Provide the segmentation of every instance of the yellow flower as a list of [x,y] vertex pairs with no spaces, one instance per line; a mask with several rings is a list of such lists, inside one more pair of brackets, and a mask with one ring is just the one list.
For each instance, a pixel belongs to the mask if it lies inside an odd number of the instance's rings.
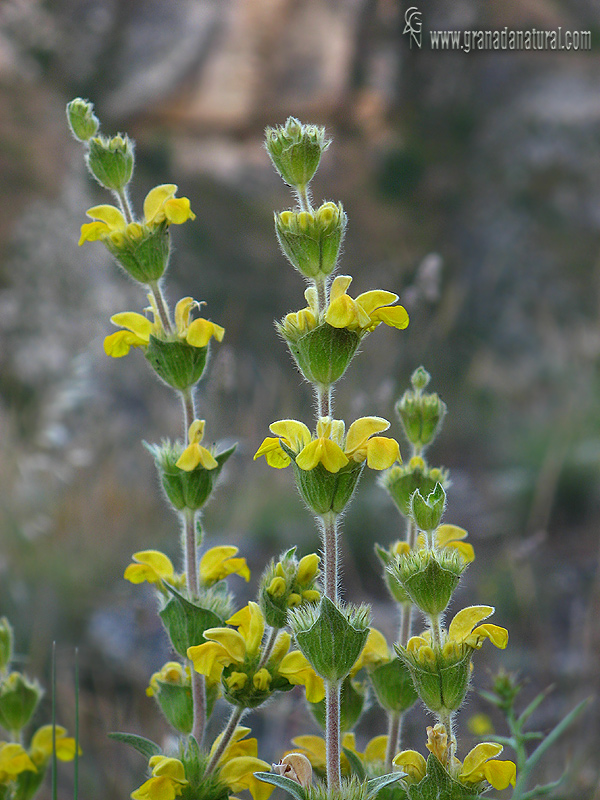
[[185,774],[183,763],[177,759],[161,755],[150,757],[149,764],[152,770],[152,777],[130,795],[133,800],[172,800],[182,793],[183,787],[188,784]]
[[472,606],[459,611],[455,616],[449,626],[447,638],[449,642],[466,645],[474,649],[479,649],[485,639],[489,639],[495,646],[501,649],[505,649],[508,643],[508,632],[505,628],[489,623],[479,625],[478,623],[492,615],[495,609],[489,606]]
[[502,745],[495,743],[484,742],[479,744],[468,753],[462,765],[458,762],[460,766],[459,781],[466,785],[471,784],[477,784],[484,780],[491,784],[493,788],[500,791],[506,788],[510,785],[515,786],[516,780],[516,766],[513,762],[496,760],[495,756],[500,755],[503,749]]
[[319,702],[325,697],[325,691],[323,679],[316,673],[303,654],[299,650],[294,650],[285,655],[281,661],[277,669],[278,673],[287,679],[289,683],[296,685],[304,685],[306,692],[306,698],[308,702],[315,703]]
[[210,470],[214,469],[219,466],[217,461],[209,450],[201,445],[204,434],[205,424],[205,420],[194,420],[189,428],[188,435],[189,444],[183,452],[176,463],[177,467],[185,471],[191,471],[200,466],[205,469]]
[[2,742],[0,745],[0,785],[9,783],[24,771],[38,771],[30,757],[20,744]]
[[[342,747],[356,754],[364,763],[371,764],[385,760],[388,736],[384,735],[376,736],[367,743],[364,753],[357,751],[355,734],[348,732],[343,735],[341,743]],[[315,770],[326,771],[326,745],[323,738],[315,735],[302,735],[292,739],[292,743],[300,753],[306,756]],[[342,772],[348,775],[351,770],[350,765],[343,751],[340,760]]]
[[[148,347],[151,336],[167,341],[173,341],[173,336],[165,338],[164,332],[153,296],[148,295],[150,305],[148,309],[153,315],[153,322],[141,314],[134,312],[120,312],[109,318],[112,323],[124,329],[107,336],[104,341],[104,350],[110,357],[122,357],[128,354],[131,347]],[[174,336],[176,340],[185,342],[194,347],[205,348],[213,336],[218,342],[222,341],[225,331],[221,326],[203,318],[191,319],[193,310],[200,307],[199,303],[190,297],[186,297],[177,302],[175,309],[176,332]]]
[[135,552],[132,557],[136,563],[131,564],[125,569],[124,578],[132,583],[137,584],[146,581],[160,588],[164,580],[170,583],[176,583],[177,579],[172,562],[166,555],[159,551],[153,550]]
[[164,184],[156,187],[149,192],[144,201],[144,221],[127,223],[121,211],[113,205],[100,205],[89,209],[86,213],[94,221],[82,225],[79,246],[88,241],[95,241],[109,237],[114,244],[119,245],[125,237],[137,239],[144,235],[144,228],[151,230],[161,224],[181,224],[188,220],[195,218],[187,198],[175,198],[177,186],[170,184]]
[[[471,544],[463,541],[468,535],[467,531],[460,527],[449,524],[441,524],[434,533],[434,546],[439,549],[444,548],[451,548],[457,551],[466,563],[471,563],[475,558],[474,548]],[[426,544],[426,538],[424,534],[420,533],[418,539],[419,546],[423,548]]]
[[203,556],[200,561],[199,568],[200,577],[205,586],[210,586],[232,574],[237,574],[244,578],[247,582],[250,580],[250,572],[245,558],[233,558],[238,552],[238,548],[234,546],[218,546],[208,550]]
[[298,650],[285,654],[289,648],[291,640],[290,634],[281,634],[278,638],[271,656],[264,667],[256,671],[256,663],[265,628],[265,621],[259,606],[252,601],[226,621],[239,629],[223,628],[211,628],[204,631],[205,643],[188,648],[187,655],[193,663],[195,670],[209,679],[215,681],[220,679],[225,668],[234,665],[239,665],[240,669],[230,673],[226,680],[228,690],[234,691],[243,689],[251,675],[253,687],[259,691],[268,692],[274,674],[279,674],[292,684],[305,686],[308,702],[319,702],[325,695],[323,681],[315,672],[303,655]]
[[224,328],[203,318],[192,319],[192,312],[196,309],[200,308],[202,304],[190,297],[184,297],[176,304],[175,311],[175,319],[177,336],[181,341],[185,341],[192,346],[202,348],[207,346],[210,339],[214,337],[217,341],[222,342],[225,332]]
[[[33,736],[31,740],[29,752],[31,759],[36,766],[44,765],[48,762],[52,755],[53,749],[53,740],[52,725],[46,725],[39,728]],[[66,736],[67,730],[61,726],[55,726],[56,750],[56,755],[59,760],[64,761],[74,760],[76,747],[74,738]]]
[[380,664],[388,662],[390,658],[388,645],[386,640],[382,633],[374,628],[370,628],[368,636],[364,647],[359,657],[353,666],[350,674],[355,675],[361,668],[369,666],[376,666]]
[[399,767],[406,773],[407,781],[412,784],[420,782],[425,777],[426,771],[426,760],[420,753],[414,750],[403,750],[394,757],[393,762],[394,766]]
[[150,683],[146,690],[146,696],[153,696],[159,693],[160,689],[158,682],[168,683],[181,686],[190,684],[190,677],[189,668],[185,667],[179,662],[170,661],[164,664],[160,671],[153,673],[150,679]]
[[369,468],[383,471],[400,459],[399,444],[393,439],[373,435],[389,428],[389,421],[379,417],[362,417],[351,424],[346,435],[344,422],[327,417],[321,417],[317,423],[316,436],[312,436],[307,426],[297,420],[281,420],[271,424],[270,429],[277,437],[268,437],[264,440],[255,455],[255,459],[264,455],[269,465],[276,468],[282,468],[291,464],[291,458],[282,446],[282,444],[295,454],[295,463],[301,470],[310,471],[320,464],[329,472],[336,473],[352,462],[359,463],[366,461]]
[[361,336],[372,331],[382,322],[388,326],[403,329],[409,325],[409,318],[405,309],[401,306],[392,305],[399,299],[397,294],[382,290],[372,290],[359,295],[356,299],[352,299],[346,292],[352,280],[350,276],[340,275],[334,279],[331,287],[329,303],[325,316],[325,321],[335,328],[344,328],[355,331]]
[[[219,771],[219,778],[234,792],[248,789],[255,800],[267,800],[275,787],[263,782],[254,777],[254,773],[258,771],[268,771],[271,765],[257,757],[257,742],[256,738],[244,739],[251,729],[239,725],[235,731],[230,742],[221,756],[217,764]],[[215,740],[211,748],[210,757],[214,754],[222,739],[222,733]]]
[[220,677],[224,668],[233,664],[243,665],[247,656],[252,657],[257,655],[264,634],[265,620],[259,607],[255,602],[251,602],[226,621],[230,625],[235,626],[238,630],[223,627],[207,629],[204,633],[205,643],[188,648],[187,655],[192,662],[196,671],[208,677]]

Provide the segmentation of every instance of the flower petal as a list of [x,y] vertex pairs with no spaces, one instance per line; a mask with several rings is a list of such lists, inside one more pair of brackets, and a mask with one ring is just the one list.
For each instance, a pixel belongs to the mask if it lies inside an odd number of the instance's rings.
[[370,469],[379,470],[384,470],[389,468],[397,461],[401,461],[399,446],[395,439],[383,437],[373,437],[367,443],[367,465]]
[[113,205],[98,205],[87,210],[86,215],[95,220],[99,220],[107,225],[109,232],[116,231],[125,231],[126,227],[126,221],[121,211]]
[[122,330],[105,337],[103,345],[105,353],[111,357],[118,358],[126,356],[132,347],[144,347],[149,343],[129,330]]
[[384,418],[372,416],[374,417],[363,417],[358,419],[350,425],[346,438],[345,451],[347,455],[351,455],[355,450],[363,445],[373,434],[382,432],[390,427],[390,423]]
[[455,616],[450,624],[448,631],[450,639],[459,642],[463,641],[469,636],[476,625],[493,614],[495,609],[490,606],[472,606],[461,610]]
[[395,306],[376,309],[371,315],[371,323],[377,323],[382,322],[387,325],[401,330],[406,328],[409,324],[409,316],[404,307],[400,306]]
[[486,780],[491,784],[493,788],[500,791],[506,788],[510,785],[515,786],[516,782],[516,765],[511,761],[489,760],[483,767],[483,772]]
[[279,438],[266,437],[254,456],[254,460],[264,455],[269,466],[276,468],[286,468],[291,462],[290,457],[285,453],[281,447]]
[[289,419],[285,420],[280,420],[275,422],[270,425],[271,432],[280,438],[284,439],[290,448],[297,453],[301,451],[312,439],[310,431],[304,423],[294,420]]
[[470,643],[471,637],[478,637],[489,639],[494,645],[500,649],[504,649],[507,647],[509,635],[508,631],[504,628],[487,622],[486,624],[478,626],[473,630],[471,636],[467,638],[467,643]]
[[388,291],[376,289],[365,292],[356,297],[356,302],[361,305],[366,313],[371,316],[376,309],[391,305],[399,299],[398,295]]
[[240,635],[243,637],[248,653],[253,654],[257,652],[262,641],[265,627],[265,621],[262,613],[257,603],[250,601],[247,605],[227,620],[227,623],[238,627]]
[[[306,697],[308,702],[319,702],[325,697],[325,691],[323,679],[315,672],[303,654],[299,651],[295,650],[285,655],[278,668],[278,673],[282,675],[292,684],[305,686],[306,692]],[[294,744],[301,738],[306,737],[297,737],[297,739],[292,740]],[[317,739],[320,737],[312,737]]]
[[[475,746],[467,755],[464,760],[460,774],[460,778],[467,780],[474,774],[479,775],[481,768],[485,762],[501,753],[503,749],[502,744],[488,742],[484,742]],[[475,780],[481,780],[481,777],[476,777]]]
[[177,190],[177,186],[172,184],[165,184],[154,187],[146,196],[143,206],[144,216],[146,224],[152,224],[160,214],[166,201],[174,197]]
[[112,316],[110,320],[113,324],[119,327],[124,328],[136,334],[141,339],[148,343],[152,330],[152,324],[149,319],[141,314],[134,312],[121,312]]

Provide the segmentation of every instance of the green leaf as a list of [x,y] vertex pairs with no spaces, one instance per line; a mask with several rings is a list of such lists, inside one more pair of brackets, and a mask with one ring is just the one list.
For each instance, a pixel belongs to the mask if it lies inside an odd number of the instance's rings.
[[364,781],[366,778],[366,774],[361,760],[355,752],[345,747],[341,748],[350,765],[352,773],[356,774],[360,781]]
[[170,585],[165,583],[166,588],[173,596],[159,614],[168,633],[174,648],[182,657],[186,658],[188,647],[198,645],[205,642],[203,634],[206,629],[214,627],[223,627],[224,621],[211,610],[195,605],[186,599]]
[[478,797],[480,793],[469,789],[452,779],[448,773],[434,755],[430,755],[427,762],[427,772],[425,777],[417,784],[408,787],[408,800],[467,800]]
[[305,789],[297,782],[275,773],[261,772],[257,772],[253,775],[263,782],[271,784],[282,789],[293,796],[297,800],[307,800],[307,795]]
[[136,750],[148,760],[155,755],[162,754],[162,749],[154,742],[142,736],[134,734],[119,732],[112,732],[107,735],[110,739],[124,743],[132,747]]
[[367,789],[366,800],[376,796],[382,788],[405,777],[406,773],[402,772],[394,772],[396,773],[391,773],[371,779],[367,783]]

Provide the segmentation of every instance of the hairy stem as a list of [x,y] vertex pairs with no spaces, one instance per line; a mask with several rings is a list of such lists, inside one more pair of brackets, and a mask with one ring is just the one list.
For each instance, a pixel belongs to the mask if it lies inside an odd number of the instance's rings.
[[260,661],[257,668],[257,671],[265,666],[270,657],[272,652],[279,633],[279,628],[272,627],[270,631],[262,653]]
[[195,671],[193,664],[190,662],[193,709],[193,724],[192,733],[200,748],[202,746],[206,724],[206,692],[205,677]]
[[156,306],[162,326],[166,334],[171,334],[173,331],[172,325],[167,304],[159,284],[156,280],[148,284],[151,293],[155,302]]
[[302,186],[296,186],[296,192],[299,204],[301,211],[308,212],[312,212],[312,207],[310,201],[310,197],[308,188],[307,184]]
[[184,565],[188,592],[191,599],[198,598],[198,582],[197,549],[196,512],[186,508],[182,513],[183,519],[183,533]]
[[212,756],[207,766],[204,777],[206,778],[216,767],[219,761],[230,741],[246,710],[238,706],[234,706],[230,717],[222,736],[218,746]]
[[405,603],[402,603],[400,612],[401,616],[400,620],[399,639],[399,644],[405,648],[411,635],[413,604],[409,602]]
[[325,595],[333,602],[338,601],[338,562],[339,556],[337,515],[331,512],[322,517],[321,521],[322,527],[322,534],[324,561],[324,583]]
[[128,224],[134,221],[134,218],[128,195],[127,189],[125,188],[120,190],[115,190],[113,193],[117,200],[121,211],[125,219]]
[[193,389],[190,387],[182,391],[181,394],[183,408],[184,426],[184,448],[188,439],[188,432],[191,425],[195,418],[195,407],[193,393]]
[[318,417],[332,417],[332,395],[331,386],[318,385],[315,387],[317,403],[317,413]]
[[331,682],[327,681],[325,686],[326,690],[326,729],[325,733],[326,743],[326,755],[327,787],[329,792],[339,789],[341,781],[341,773],[340,724],[340,682]]
[[386,771],[391,772],[393,768],[392,762],[395,755],[398,752],[403,715],[399,712],[388,712],[388,739],[386,751],[385,763]]

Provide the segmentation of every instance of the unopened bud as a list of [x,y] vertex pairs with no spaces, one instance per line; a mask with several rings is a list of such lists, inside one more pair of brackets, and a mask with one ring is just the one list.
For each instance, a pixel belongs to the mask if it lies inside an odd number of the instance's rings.
[[102,186],[112,191],[123,191],[131,179],[134,165],[134,147],[127,135],[118,134],[114,137],[97,136],[89,140],[89,151],[86,157],[86,161],[91,173]]
[[99,128],[99,121],[93,112],[94,107],[92,103],[81,98],[76,98],[68,103],[66,109],[68,124],[75,138],[82,142],[87,142],[91,137],[95,136]]
[[303,125],[295,118],[289,117],[284,126],[273,128],[268,127],[265,132],[265,142],[266,148],[273,163],[285,183],[294,188],[300,187],[305,188],[311,180],[319,165],[322,154],[330,144],[330,140],[326,139],[324,128],[312,125]]

